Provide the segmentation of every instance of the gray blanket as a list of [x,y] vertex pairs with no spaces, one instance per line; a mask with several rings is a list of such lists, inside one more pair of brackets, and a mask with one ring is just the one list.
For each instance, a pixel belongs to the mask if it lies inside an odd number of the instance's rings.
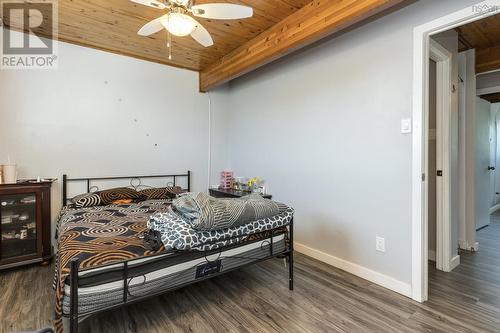
[[227,198],[222,199],[212,197],[204,193],[185,193],[173,201],[172,205],[172,209],[195,230],[216,230],[239,226],[247,223],[276,215],[280,213],[278,204],[257,194],[253,194],[240,198]]

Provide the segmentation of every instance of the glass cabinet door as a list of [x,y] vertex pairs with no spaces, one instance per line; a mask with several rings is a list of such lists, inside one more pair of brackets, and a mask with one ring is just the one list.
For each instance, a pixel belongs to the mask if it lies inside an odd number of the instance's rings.
[[4,260],[17,257],[37,254],[37,207],[36,202],[37,198],[36,193],[25,193],[27,194],[4,195],[0,196],[0,217],[1,221],[0,230],[1,239],[0,260]]

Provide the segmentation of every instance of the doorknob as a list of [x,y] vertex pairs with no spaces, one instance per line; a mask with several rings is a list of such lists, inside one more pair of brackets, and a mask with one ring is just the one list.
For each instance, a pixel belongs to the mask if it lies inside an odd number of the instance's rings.
[[488,171],[493,171],[497,169],[493,166],[488,166]]

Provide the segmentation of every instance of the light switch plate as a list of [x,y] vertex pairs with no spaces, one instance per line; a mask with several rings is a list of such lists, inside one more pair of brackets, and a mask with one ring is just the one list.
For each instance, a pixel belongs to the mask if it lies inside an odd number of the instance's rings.
[[411,118],[406,118],[401,120],[401,133],[403,134],[407,134],[412,132],[412,122]]
[[380,252],[385,252],[385,239],[377,236],[376,239],[376,250]]

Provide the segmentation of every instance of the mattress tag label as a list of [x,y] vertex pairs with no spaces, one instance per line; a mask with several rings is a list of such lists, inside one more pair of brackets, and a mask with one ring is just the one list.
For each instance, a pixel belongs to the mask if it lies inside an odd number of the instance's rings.
[[196,274],[196,278],[199,278],[207,276],[215,273],[219,273],[221,271],[222,265],[220,258],[219,260],[215,261],[208,262],[197,267]]

